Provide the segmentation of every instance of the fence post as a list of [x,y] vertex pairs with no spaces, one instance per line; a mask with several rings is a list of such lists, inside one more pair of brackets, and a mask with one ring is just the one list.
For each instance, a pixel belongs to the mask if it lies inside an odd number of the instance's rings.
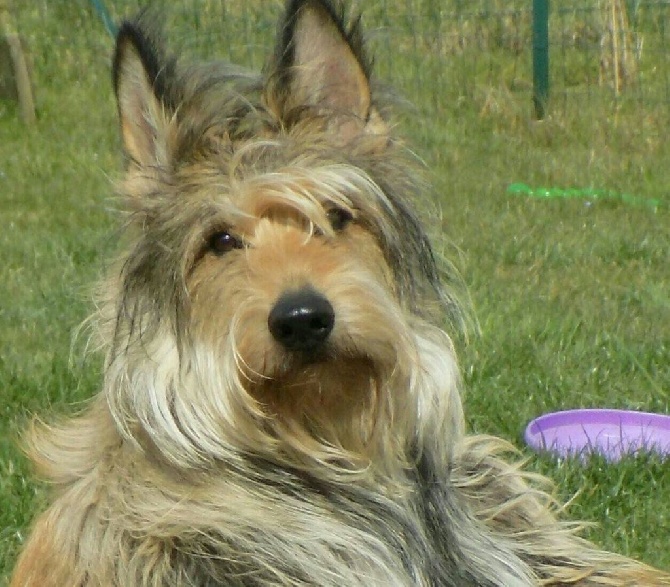
[[10,65],[10,71],[5,73],[11,79],[5,80],[0,80],[0,86],[4,85],[11,87],[12,98],[17,100],[21,117],[26,124],[33,124],[36,119],[32,83],[28,63],[21,38],[13,27],[10,18],[9,0],[0,0],[0,54],[0,59],[5,59]]
[[532,17],[533,27],[532,41],[533,49],[533,100],[536,118],[541,121],[544,117],[549,94],[549,30],[548,26],[549,14],[549,0],[533,0],[533,13]]
[[105,27],[108,32],[112,37],[116,37],[118,32],[118,28],[114,21],[107,10],[103,0],[91,0],[93,6],[102,20]]

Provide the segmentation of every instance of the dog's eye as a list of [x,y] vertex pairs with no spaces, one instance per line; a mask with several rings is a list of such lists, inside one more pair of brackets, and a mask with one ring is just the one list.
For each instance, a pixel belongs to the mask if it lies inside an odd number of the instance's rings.
[[344,229],[353,219],[353,215],[348,211],[344,209],[340,208],[332,208],[325,213],[330,223],[332,228],[336,231],[340,231]]
[[222,255],[231,251],[234,249],[240,249],[244,246],[241,240],[225,231],[220,231],[211,236],[208,242],[209,246],[209,249],[217,255]]

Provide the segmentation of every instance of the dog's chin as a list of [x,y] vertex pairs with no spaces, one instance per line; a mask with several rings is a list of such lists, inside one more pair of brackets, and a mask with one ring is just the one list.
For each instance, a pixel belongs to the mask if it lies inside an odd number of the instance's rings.
[[340,355],[329,349],[323,349],[317,352],[301,352],[288,354],[271,372],[264,374],[263,379],[253,384],[252,394],[264,405],[276,412],[298,412],[303,413],[324,410],[330,412],[348,411],[357,406],[368,405],[373,395],[377,393],[384,369],[369,357],[363,356]]

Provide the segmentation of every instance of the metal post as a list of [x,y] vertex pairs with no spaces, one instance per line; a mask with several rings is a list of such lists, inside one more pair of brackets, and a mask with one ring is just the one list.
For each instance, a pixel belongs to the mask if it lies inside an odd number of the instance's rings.
[[112,37],[116,37],[118,32],[118,28],[114,21],[107,10],[103,0],[91,0],[93,6],[98,13],[105,27],[108,32]]
[[548,25],[549,17],[549,0],[533,0],[533,33],[532,37],[533,53],[533,100],[536,118],[541,121],[544,117],[549,94],[549,29]]

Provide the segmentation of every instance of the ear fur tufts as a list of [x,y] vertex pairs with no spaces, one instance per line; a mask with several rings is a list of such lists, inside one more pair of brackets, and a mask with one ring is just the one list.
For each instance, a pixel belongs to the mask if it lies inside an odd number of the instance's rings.
[[279,43],[277,47],[276,61],[279,69],[284,73],[288,72],[295,59],[295,46],[293,41],[295,37],[296,29],[301,13],[305,10],[311,10],[322,13],[331,24],[335,26],[341,37],[347,44],[361,67],[367,79],[369,79],[372,71],[372,60],[366,55],[360,14],[347,15],[344,5],[340,1],[318,0],[293,0],[287,4],[286,11],[277,36]]
[[176,59],[167,57],[162,47],[162,36],[157,24],[158,18],[145,9],[135,19],[122,23],[117,36],[112,73],[114,89],[117,101],[123,141],[127,156],[140,165],[152,165],[166,163],[164,133],[168,116],[175,111],[179,100],[175,89],[168,84],[168,80],[175,80]]
[[127,51],[134,51],[141,61],[145,72],[157,98],[169,108],[174,109],[177,105],[167,82],[175,77],[176,59],[168,56],[164,48],[163,33],[159,24],[159,16],[149,9],[143,9],[133,20],[126,20],[121,23],[116,39],[116,48],[113,60],[112,74],[115,93],[118,97],[119,84],[122,71],[122,66],[127,56]]
[[324,118],[332,138],[343,145],[364,134],[384,135],[387,131],[374,108],[370,80],[372,65],[365,52],[360,16],[346,13],[341,3],[334,0],[290,0],[279,28],[273,64],[268,81],[268,103],[276,105],[280,117],[284,122],[299,120],[303,112]]

